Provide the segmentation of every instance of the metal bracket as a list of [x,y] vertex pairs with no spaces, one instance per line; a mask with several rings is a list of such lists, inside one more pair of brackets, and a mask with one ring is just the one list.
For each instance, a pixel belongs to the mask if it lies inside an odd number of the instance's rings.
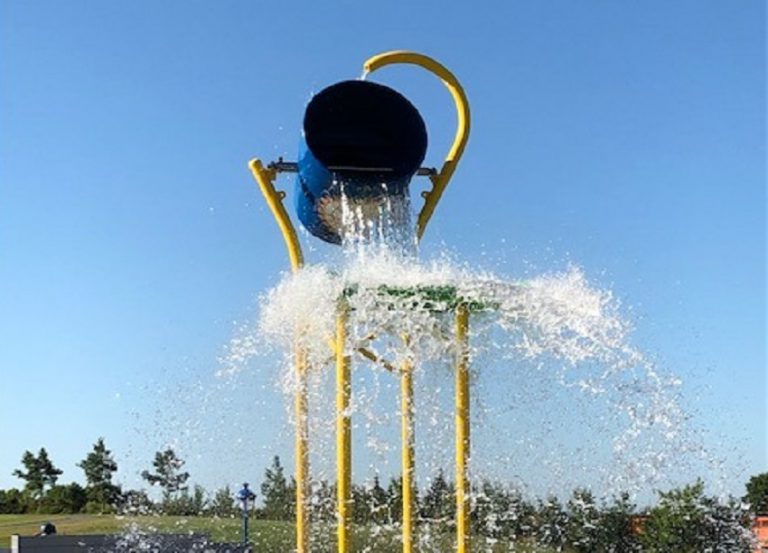
[[[272,162],[268,164],[267,168],[278,173],[298,173],[298,162],[285,161],[280,156],[277,161]],[[343,166],[331,166],[327,168],[331,171],[349,171],[372,172],[390,172],[394,169],[384,167],[378,168]],[[432,167],[420,167],[415,174],[418,176],[433,176],[437,174],[437,170]]]

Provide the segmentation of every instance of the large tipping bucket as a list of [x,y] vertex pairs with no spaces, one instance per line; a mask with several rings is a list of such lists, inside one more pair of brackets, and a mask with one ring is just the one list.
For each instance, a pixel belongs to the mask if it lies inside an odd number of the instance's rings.
[[344,81],[325,88],[311,99],[306,109],[300,146],[295,198],[298,217],[310,233],[327,242],[339,244],[343,237],[343,201],[348,201],[365,217],[375,218],[381,212],[381,207],[388,197],[407,197],[409,182],[421,165],[427,149],[427,134],[425,124],[416,108],[403,95],[388,87],[367,81]]

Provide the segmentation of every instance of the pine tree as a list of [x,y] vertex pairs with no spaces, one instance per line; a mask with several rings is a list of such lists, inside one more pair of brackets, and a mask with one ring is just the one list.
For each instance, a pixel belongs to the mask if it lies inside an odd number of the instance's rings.
[[21,479],[26,481],[25,489],[33,498],[38,499],[44,495],[46,486],[52,487],[56,482],[62,473],[60,469],[56,468],[51,461],[45,448],[41,448],[37,456],[29,451],[24,452],[21,462],[27,472],[18,469],[14,470],[13,475]]
[[233,517],[236,511],[234,504],[234,494],[228,485],[216,491],[210,505],[210,509],[213,515],[220,517]]
[[100,513],[111,512],[112,508],[119,498],[121,493],[120,488],[112,483],[112,478],[118,467],[104,443],[104,439],[100,437],[94,445],[92,450],[77,466],[83,469],[87,483],[86,488],[89,504],[88,511],[96,511]]
[[391,478],[391,479],[387,487],[388,505],[387,507],[389,522],[393,523],[401,521],[402,517],[402,476],[401,476]]
[[330,521],[335,520],[336,506],[336,486],[329,484],[325,479],[313,484],[312,497],[311,503],[312,515],[315,520],[324,521]]
[[432,481],[424,496],[421,508],[421,516],[425,519],[435,521],[448,521],[452,520],[455,514],[454,486],[446,480],[443,470],[439,469],[438,473]]
[[500,483],[483,480],[477,488],[473,486],[473,493],[475,498],[471,516],[473,527],[479,534],[495,539],[515,539],[529,535],[529,525],[532,507],[524,502],[520,493]]
[[373,484],[369,491],[371,511],[371,519],[372,521],[380,524],[388,521],[388,512],[389,497],[387,491],[380,485],[380,481],[378,475],[376,475],[373,480]]
[[159,485],[163,490],[163,499],[166,504],[180,491],[184,491],[188,488],[185,484],[189,477],[189,472],[180,472],[185,462],[177,457],[173,449],[169,448],[164,451],[160,451],[156,452],[153,464],[155,472],[151,473],[145,469],[141,474],[142,478],[152,485]]
[[21,462],[26,472],[19,469],[14,470],[13,475],[25,481],[24,490],[29,493],[32,497],[38,497],[42,495],[44,483],[42,474],[37,463],[37,459],[33,453],[29,451],[25,451],[22,457]]
[[55,485],[59,477],[63,472],[63,471],[55,467],[50,459],[49,460],[48,454],[45,448],[41,448],[38,454],[37,461],[43,476],[43,481],[44,487],[47,485],[51,487]]
[[352,517],[354,522],[359,523],[365,523],[370,522],[372,513],[370,491],[366,486],[352,483],[351,495],[352,503],[354,507],[352,510]]
[[164,501],[163,506],[164,514],[178,516],[199,516],[205,512],[208,504],[206,493],[204,488],[199,485],[195,485],[192,489],[191,494],[189,489],[185,487],[172,497]]
[[265,517],[272,520],[288,520],[292,517],[294,501],[295,487],[295,483],[289,484],[285,476],[283,466],[281,465],[279,456],[274,456],[272,465],[265,470],[265,475],[264,480],[261,485],[261,492],[264,502],[263,512]]

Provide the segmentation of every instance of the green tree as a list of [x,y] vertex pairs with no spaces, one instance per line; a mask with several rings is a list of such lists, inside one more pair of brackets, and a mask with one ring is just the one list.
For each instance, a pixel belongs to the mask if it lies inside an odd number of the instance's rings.
[[261,485],[261,493],[264,503],[263,511],[265,518],[272,520],[289,520],[293,517],[295,493],[295,483],[289,484],[287,479],[284,473],[284,469],[280,462],[279,456],[275,456],[271,466],[266,469],[264,480]]
[[535,509],[524,501],[520,493],[499,482],[492,482],[484,479],[478,487],[473,487],[474,503],[471,514],[471,518],[474,531],[481,535],[496,539],[506,539],[512,541],[530,536],[532,517]]
[[371,485],[362,486],[353,484],[352,489],[352,497],[354,506],[353,513],[353,518],[356,523],[383,523],[388,522],[389,518],[388,509],[389,504],[387,491],[380,484],[378,476],[375,476]]
[[752,531],[751,526],[752,519],[746,505],[734,498],[730,498],[724,502],[711,498],[707,498],[706,503],[709,509],[706,519],[705,531],[707,536],[706,541],[711,551],[725,551],[737,553],[750,553],[755,550],[757,545],[755,536]]
[[402,476],[390,478],[387,488],[388,504],[387,506],[388,518],[389,523],[395,523],[402,520]]
[[120,487],[112,483],[112,478],[118,467],[112,456],[111,451],[106,448],[103,438],[99,438],[86,458],[76,465],[84,470],[87,484],[86,489],[89,503],[87,511],[101,513],[112,512],[115,504],[121,496]]
[[568,516],[561,504],[555,496],[549,496],[547,500],[539,504],[536,515],[535,530],[536,539],[539,544],[553,548],[559,551],[564,547],[566,541],[565,536],[568,520]]
[[336,507],[336,486],[330,484],[325,480],[321,480],[313,485],[311,505],[312,515],[315,520],[324,521],[331,521],[335,519]]
[[225,517],[233,517],[236,513],[237,510],[234,503],[234,495],[230,487],[228,485],[219,489],[215,492],[210,504],[210,512],[215,516],[224,518]]
[[37,497],[42,496],[44,484],[43,476],[38,465],[36,456],[31,452],[27,450],[22,457],[21,462],[25,470],[15,469],[13,475],[25,481],[24,491],[28,493],[33,497]]
[[163,509],[164,513],[168,515],[181,516],[198,516],[204,513],[208,503],[205,491],[203,487],[199,485],[195,485],[190,493],[189,489],[185,488],[173,497],[164,502]]
[[67,485],[54,485],[39,502],[38,511],[43,513],[56,514],[62,513],[73,514],[81,512],[87,503],[87,494],[85,489],[77,483],[72,483]]
[[372,503],[369,489],[365,486],[352,483],[351,497],[354,507],[352,510],[353,521],[357,523],[367,523],[371,521],[372,512],[371,503]]
[[173,449],[167,448],[166,450],[156,452],[154,462],[153,460],[154,473],[144,470],[141,475],[150,485],[159,486],[163,491],[163,503],[169,503],[179,492],[187,489],[186,482],[189,477],[189,472],[181,472],[185,462],[177,456]]
[[660,552],[673,551],[681,553],[695,553],[704,550],[705,542],[705,536],[702,530],[704,525],[705,509],[703,503],[703,482],[699,480],[695,483],[681,488],[659,493],[660,497],[659,503],[649,513],[642,537],[642,542],[649,552]]
[[373,478],[373,483],[369,491],[371,511],[371,521],[379,524],[388,522],[389,518],[388,511],[389,499],[388,492],[381,486],[378,474]]
[[640,538],[633,532],[633,520],[636,515],[636,506],[630,499],[629,495],[625,492],[614,498],[611,505],[604,507],[601,518],[600,529],[600,551],[628,553],[641,552]]
[[762,473],[751,477],[748,483],[746,484],[747,494],[744,499],[750,506],[751,511],[756,514],[768,514],[768,473]]
[[474,532],[487,537],[498,539],[505,535],[504,521],[505,515],[509,508],[509,499],[503,487],[487,480],[482,480],[478,486],[473,486],[474,503],[471,513],[471,521]]
[[144,490],[127,490],[122,495],[120,502],[120,512],[124,514],[133,515],[144,515],[153,513],[155,510],[155,506],[147,494]]
[[27,512],[28,503],[26,497],[20,490],[13,488],[6,490],[0,490],[0,514],[22,514]]
[[600,540],[599,532],[601,520],[600,511],[597,506],[593,495],[588,489],[578,488],[573,493],[567,504],[568,517],[566,529],[566,539],[571,548],[576,552],[583,553],[591,553],[599,550]]
[[163,512],[173,511],[177,511],[179,507],[175,502],[180,492],[187,492],[187,487],[186,483],[189,478],[189,473],[181,470],[184,466],[184,461],[177,456],[175,451],[169,447],[163,451],[159,451],[155,453],[155,458],[151,465],[154,467],[154,472],[142,471],[141,477],[153,486],[160,486],[163,491],[163,498],[159,505]]
[[33,498],[38,499],[44,495],[46,486],[53,486],[63,472],[54,466],[45,448],[41,448],[37,456],[28,450],[23,454],[21,462],[25,471],[18,469],[14,470],[13,475],[25,481],[25,491],[29,493]]
[[448,482],[445,477],[442,469],[439,469],[437,474],[432,480],[427,490],[424,495],[420,510],[422,518],[431,521],[451,521],[455,515],[455,489],[452,483]]
[[700,480],[692,484],[666,492],[660,492],[660,502],[650,511],[641,540],[649,553],[665,553],[671,551],[678,553],[697,553],[703,551],[727,551],[731,553],[749,553],[752,549],[752,537],[746,526],[750,523],[739,504],[733,501],[723,503],[704,495],[704,483]]

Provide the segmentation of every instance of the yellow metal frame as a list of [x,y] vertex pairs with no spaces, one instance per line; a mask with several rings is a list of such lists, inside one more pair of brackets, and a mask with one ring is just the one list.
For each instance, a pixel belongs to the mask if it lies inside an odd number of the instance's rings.
[[347,553],[351,552],[349,526],[352,519],[351,484],[351,419],[350,410],[351,388],[351,360],[346,351],[347,326],[349,311],[345,300],[341,300],[337,310],[335,355],[336,363],[336,425],[337,447],[337,515],[338,519],[337,534],[337,547],[338,553]]
[[[464,90],[454,75],[436,60],[419,53],[401,50],[381,53],[368,59],[364,64],[364,75],[389,65],[410,64],[424,68],[440,78],[453,96],[457,113],[457,128],[453,143],[440,170],[429,176],[433,188],[423,193],[424,203],[418,215],[416,233],[420,240],[454,172],[468,141],[470,126],[470,109]],[[348,306],[342,301],[337,309],[336,336],[328,342],[335,354],[336,372],[336,389],[338,553],[350,553],[349,524],[352,518],[351,483],[351,422],[349,410],[351,394],[351,359],[346,349]],[[469,444],[468,308],[460,304],[456,313],[456,338],[458,349],[456,368],[456,525],[458,553],[469,553],[469,481],[468,476]],[[296,534],[297,553],[307,553],[309,549],[309,451],[308,442],[307,353],[300,341],[301,329],[297,329],[294,357],[297,385],[294,401],[295,422]],[[413,362],[409,357],[399,369],[366,348],[360,347],[356,350],[366,358],[393,372],[399,372],[401,381],[401,411],[403,526],[403,553],[412,553],[414,545],[414,475]],[[265,168],[259,159],[252,159],[249,166],[282,233],[293,273],[298,272],[304,265],[303,252],[294,226],[283,204],[285,193],[274,188],[278,170],[271,167]],[[409,337],[404,336],[404,346],[409,348]]]
[[[401,434],[402,500],[402,533],[403,553],[413,553],[415,513],[415,477],[414,448],[415,442],[413,413],[414,409],[413,378],[413,361],[409,353],[402,367],[400,376],[401,384]],[[410,339],[407,335],[403,337],[405,349],[410,349]]]
[[456,527],[457,553],[470,553],[470,489],[468,467],[470,452],[470,403],[469,380],[469,310],[466,304],[462,304],[457,307],[456,314],[456,341],[457,349],[455,395],[455,407],[456,459],[455,463],[456,475]]
[[397,64],[412,64],[423,68],[440,78],[450,92],[454,100],[457,112],[457,130],[452,145],[439,172],[430,176],[433,186],[432,190],[423,193],[425,202],[419,214],[417,224],[417,237],[421,239],[429,221],[462,156],[469,137],[471,116],[468,101],[462,86],[452,72],[435,60],[425,55],[414,52],[402,50],[397,50],[378,54],[368,59],[364,64],[364,76],[386,66]]
[[296,272],[303,267],[304,262],[302,249],[294,226],[283,204],[285,192],[276,190],[274,184],[277,174],[274,169],[264,168],[259,159],[253,159],[249,164],[252,173],[259,186],[274,217],[277,222],[286,244],[292,271]]
[[[309,549],[309,499],[310,495],[309,484],[308,405],[307,382],[308,363],[306,351],[300,341],[300,329],[296,330],[296,344],[294,348],[294,358],[296,377],[296,389],[294,399],[295,437],[296,517],[296,535],[297,553],[307,553]],[[304,262],[302,249],[294,226],[283,204],[285,193],[275,189],[274,182],[276,175],[276,170],[264,168],[259,159],[252,159],[249,166],[282,233],[287,249],[292,271],[296,274],[303,266]]]

